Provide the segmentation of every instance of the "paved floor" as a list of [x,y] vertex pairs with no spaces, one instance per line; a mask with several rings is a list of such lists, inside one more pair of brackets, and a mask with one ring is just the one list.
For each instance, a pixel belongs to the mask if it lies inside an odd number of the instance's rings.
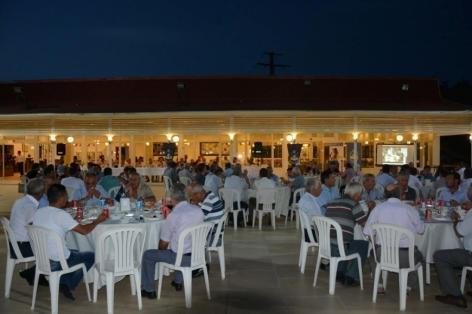
[[[220,277],[218,260],[215,256],[212,260],[210,275],[211,302],[206,299],[203,278],[196,278],[193,283],[193,308],[189,310],[185,309],[183,292],[176,292],[170,287],[171,277],[164,278],[163,293],[161,301],[143,299],[143,311],[138,311],[135,297],[130,295],[129,280],[123,280],[115,285],[115,313],[266,313],[398,313],[398,281],[395,275],[390,276],[388,290],[386,296],[379,296],[376,304],[372,304],[372,281],[369,274],[369,266],[364,268],[365,290],[337,285],[335,297],[328,294],[328,272],[320,272],[318,287],[313,288],[314,253],[310,252],[305,274],[300,274],[297,267],[299,242],[299,235],[293,224],[286,228],[280,220],[276,232],[267,226],[261,231],[250,228],[241,228],[235,231],[231,228],[227,229],[225,238],[226,246],[226,280],[222,281]],[[15,272],[10,300],[4,298],[5,241],[0,233],[0,313],[31,313],[30,308],[32,289]],[[413,292],[407,299],[407,312],[424,313],[460,313],[466,311],[435,302],[434,295],[438,293],[437,278],[433,272],[431,286],[425,286],[425,301],[420,303],[417,292]],[[63,313],[106,313],[106,289],[100,289],[97,304],[89,303],[86,298],[85,289],[82,283],[76,290],[77,301],[73,302],[60,298],[59,311]],[[35,313],[50,313],[49,289],[40,286]],[[5,186],[0,184],[0,205],[5,205],[2,200],[6,200]]]

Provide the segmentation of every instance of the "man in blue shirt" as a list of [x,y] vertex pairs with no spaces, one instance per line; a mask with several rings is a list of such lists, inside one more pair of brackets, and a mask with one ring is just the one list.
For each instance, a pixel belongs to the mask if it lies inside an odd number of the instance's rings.
[[325,171],[321,173],[321,182],[323,183],[322,187],[322,191],[317,200],[318,204],[323,211],[325,211],[325,205],[330,201],[335,199],[339,199],[340,197],[339,191],[335,185],[336,179],[336,173],[329,170],[325,170]]

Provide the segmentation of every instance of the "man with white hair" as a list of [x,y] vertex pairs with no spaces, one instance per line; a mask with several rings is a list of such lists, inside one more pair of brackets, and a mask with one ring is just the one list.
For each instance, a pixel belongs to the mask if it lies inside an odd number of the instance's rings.
[[[363,210],[359,202],[361,200],[363,189],[362,185],[358,183],[351,183],[346,186],[344,193],[344,197],[340,199],[331,201],[326,206],[326,216],[338,222],[342,229],[343,239],[346,255],[355,253],[359,253],[363,265],[367,257],[368,247],[368,241],[362,240],[354,240],[354,228],[356,224],[363,225],[367,219],[367,215]],[[358,273],[357,259],[352,261],[340,262],[337,271],[337,280],[348,286],[359,286],[359,276],[363,275]],[[332,242],[331,247],[333,256],[339,256],[339,252],[336,240],[336,233],[331,232]]]
[[369,210],[373,209],[376,205],[375,201],[376,201],[384,199],[384,193],[383,193],[379,190],[375,188],[376,184],[375,176],[372,174],[366,174],[363,176],[362,183],[363,187],[362,200],[363,200],[367,203]]
[[[317,198],[321,193],[322,188],[321,181],[317,178],[311,178],[307,180],[305,187],[306,191],[300,199],[298,205],[300,210],[304,212],[308,217],[309,220],[312,224],[312,218],[315,216],[323,216],[324,212],[319,206],[317,202]],[[309,238],[306,229],[305,232],[305,241],[309,242]],[[312,228],[312,232],[316,240],[316,234]]]

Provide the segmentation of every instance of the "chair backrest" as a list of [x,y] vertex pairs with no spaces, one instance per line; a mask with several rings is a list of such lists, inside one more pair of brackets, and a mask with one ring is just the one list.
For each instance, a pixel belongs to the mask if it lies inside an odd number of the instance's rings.
[[192,183],[192,179],[186,176],[180,176],[179,179],[180,182],[186,186],[190,185]]
[[73,187],[69,186],[65,186],[66,188],[67,193],[68,197],[68,200],[71,201],[72,201],[73,198],[75,193],[75,189]]
[[36,267],[42,272],[47,274],[51,273],[49,252],[48,247],[51,246],[55,246],[59,257],[59,261],[63,270],[68,270],[69,268],[65,258],[64,249],[64,245],[63,240],[56,233],[51,230],[42,227],[29,225],[26,227],[31,243],[32,249],[36,258]]
[[163,176],[164,181],[165,185],[166,191],[171,191],[173,186],[173,184],[171,178],[167,176]]
[[336,241],[338,248],[340,257],[345,257],[345,252],[344,248],[342,231],[341,227],[338,222],[330,218],[326,217],[318,216],[314,216],[313,220],[315,223],[318,232],[319,254],[326,258],[331,258],[331,230],[335,229],[334,230],[336,234]]
[[[214,223],[213,230],[215,230],[213,238],[209,236],[209,240],[212,242],[207,245],[210,247],[218,247],[224,244],[224,228],[226,220],[228,215],[228,211],[225,211],[225,214],[220,218],[216,221]],[[221,241],[218,240],[221,238]]]
[[[220,198],[224,201],[226,211],[227,210],[236,210],[241,209],[241,193],[238,189],[228,188],[221,188],[218,193],[219,193]],[[238,208],[234,208],[234,203],[236,203]]]
[[276,194],[276,214],[278,215],[282,214],[287,215],[289,210],[289,204],[291,191],[289,186],[284,186],[282,187],[277,187],[278,190]]
[[128,272],[132,270],[141,263],[145,239],[145,229],[141,226],[131,226],[121,226],[118,228],[113,228],[102,233],[98,239],[96,251],[96,262],[99,268],[103,267],[106,260],[107,252],[113,251],[114,273],[119,274],[119,273]]
[[[309,239],[309,243],[314,244],[318,244],[315,240],[311,231],[312,229],[308,216],[304,211],[300,210],[299,209],[300,222],[301,226],[300,231],[301,229],[301,236],[303,241],[307,242],[305,238],[305,229]],[[316,227],[315,230],[317,230]]]
[[277,188],[273,188],[271,189],[258,189],[256,193],[256,208],[260,210],[259,205],[262,204],[262,210],[273,210],[273,206],[276,202],[276,196]]
[[416,200],[421,199],[420,190],[415,186],[409,185],[409,188],[413,189],[415,192],[416,196]]
[[435,200],[438,200],[440,195],[443,191],[447,190],[447,187],[441,187],[437,189],[435,193]]
[[[381,247],[380,265],[392,269],[399,269],[400,267],[399,257],[400,241],[402,239],[408,239],[409,243],[408,251],[409,253],[409,268],[413,270],[415,265],[414,260],[414,243],[415,237],[412,232],[407,229],[398,226],[387,224],[373,224],[371,227],[371,232],[370,237],[374,248],[375,246],[375,242],[379,242]],[[379,262],[374,249],[374,256],[377,263]]]
[[297,205],[299,201],[305,192],[307,190],[304,188],[298,188],[300,189],[296,189],[293,193],[293,203]]
[[111,198],[115,198],[116,194],[117,195],[121,188],[120,184],[119,186],[113,187],[108,190],[108,193]]
[[10,260],[11,254],[9,244],[10,242],[13,249],[17,258],[19,259],[23,259],[24,258],[22,255],[17,242],[16,237],[13,230],[11,229],[9,221],[6,217],[0,217],[0,220],[4,229],[5,233],[6,244],[7,256]]
[[362,183],[362,177],[358,175],[354,176],[353,176],[350,181],[351,182],[346,182],[349,183]]
[[202,223],[202,224],[184,229],[179,236],[178,245],[178,253],[177,251],[175,266],[180,268],[182,260],[185,239],[186,239],[188,235],[191,239],[191,262],[190,267],[197,265],[205,265],[205,247],[207,242],[207,238],[210,231],[213,227],[213,223]]

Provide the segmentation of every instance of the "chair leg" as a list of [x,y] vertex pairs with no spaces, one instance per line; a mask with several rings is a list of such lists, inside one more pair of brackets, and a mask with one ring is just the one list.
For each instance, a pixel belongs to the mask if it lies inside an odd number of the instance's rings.
[[98,298],[98,286],[100,275],[97,269],[95,267],[94,271],[94,275],[93,290],[93,303],[96,303]]
[[85,265],[82,265],[83,279],[86,289],[88,300],[89,302],[93,301],[91,299],[89,287],[86,277],[87,271]]
[[361,260],[360,256],[357,257],[358,271],[360,283],[360,289],[363,290],[363,276]]
[[203,268],[204,276],[204,278],[206,289],[208,300],[211,300],[211,297],[209,283],[208,271],[205,265]]
[[259,230],[262,230],[262,225],[263,213],[264,212],[260,211],[258,213],[259,226]]
[[384,291],[388,290],[387,289],[387,288],[388,272],[386,271],[382,271],[382,280]]
[[252,226],[254,229],[256,216],[258,214],[257,211],[258,213],[257,209],[254,209],[253,212],[252,218],[253,218],[252,222]]
[[375,269],[374,282],[373,292],[372,301],[374,303],[376,303],[378,288],[380,277],[381,269],[379,265],[377,265]]
[[329,276],[329,293],[330,295],[334,295],[335,291],[336,279],[337,272],[338,262],[339,261],[331,259],[330,261]]
[[426,276],[425,280],[426,284],[430,285],[431,281],[430,280],[430,266],[431,266],[427,261],[426,263],[426,274],[425,278]]
[[9,299],[10,295],[12,281],[15,265],[15,260],[8,258],[10,259],[7,259],[6,267],[5,286],[5,297]]
[[221,277],[223,281],[225,278],[225,258],[224,251],[224,247],[223,245],[218,249],[217,253],[218,253],[220,267],[221,273]]
[[237,223],[238,213],[240,212],[236,211],[232,210],[234,211],[232,211],[233,219],[234,230],[237,230]]
[[295,216],[296,228],[298,231],[299,227],[299,214],[298,209],[296,212],[295,210]]
[[[139,269],[135,269],[134,274],[134,278],[136,287],[141,287],[141,278]],[[136,290],[138,305],[138,309],[141,310],[142,308],[142,297],[140,288],[137,288]]]
[[50,296],[51,298],[51,313],[53,314],[57,314],[58,312],[58,302],[59,286],[59,282],[60,278],[56,273],[52,273],[49,277]]
[[184,290],[185,298],[186,308],[191,308],[192,300],[192,274],[190,270],[186,269],[182,271],[184,283]]
[[321,257],[318,252],[317,262],[316,260],[315,270],[313,286],[316,287],[317,281],[319,270],[320,265],[321,261]]
[[301,250],[300,254],[301,262],[300,271],[303,275],[304,273],[306,264],[307,254],[307,246],[303,243],[301,246]]
[[35,306],[36,297],[37,295],[37,291],[39,279],[39,275],[40,275],[37,269],[35,271],[34,285],[33,290],[32,303],[31,310],[34,310]]
[[400,302],[400,311],[404,311],[406,308],[406,302],[407,284],[408,272],[400,271],[399,276],[399,282]]
[[129,277],[131,290],[131,293],[134,297],[136,294],[136,290],[137,290],[136,288],[134,275],[130,275]]
[[273,210],[271,213],[271,218],[273,229],[274,230],[276,230],[276,226],[275,213]]
[[107,310],[108,314],[112,314],[113,313],[114,303],[114,288],[113,273],[109,272],[107,272],[106,275],[106,280],[107,300]]
[[247,227],[247,218],[246,213],[244,209],[241,209],[241,210],[243,217],[243,223],[244,227]]
[[463,294],[465,289],[465,285],[467,274],[467,268],[465,267],[463,267],[462,271],[460,287],[461,293]]
[[164,268],[162,263],[159,263],[159,272],[158,289],[157,297],[159,300],[161,296],[162,284]]
[[420,266],[417,271],[418,275],[418,280],[420,296],[420,300],[423,301],[424,301],[424,290],[423,273],[423,268],[424,267]]
[[288,218],[288,212],[285,216],[285,226],[287,226]]

